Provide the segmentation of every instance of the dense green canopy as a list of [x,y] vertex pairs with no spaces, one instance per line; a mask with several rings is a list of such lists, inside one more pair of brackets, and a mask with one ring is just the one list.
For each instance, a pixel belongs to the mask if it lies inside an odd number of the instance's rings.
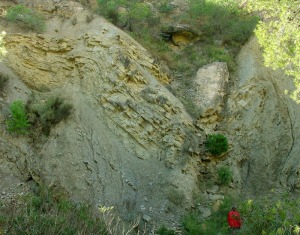
[[259,12],[262,20],[259,23],[255,32],[260,44],[264,49],[265,65],[271,67],[274,69],[283,69],[286,73],[294,78],[296,89],[293,94],[293,98],[298,102],[300,101],[300,0],[250,0],[248,6],[250,11]]

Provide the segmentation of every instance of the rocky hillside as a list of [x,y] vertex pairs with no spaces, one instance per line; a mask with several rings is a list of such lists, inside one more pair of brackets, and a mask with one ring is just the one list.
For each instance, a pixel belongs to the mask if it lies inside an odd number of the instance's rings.
[[[138,43],[122,31],[76,2],[62,1],[17,1],[37,8],[47,16],[47,31],[41,34],[34,33],[1,19],[1,23],[6,31],[5,45],[8,52],[0,67],[0,72],[10,77],[1,97],[0,168],[2,199],[9,199],[12,195],[29,190],[35,183],[49,187],[78,201],[85,201],[97,206],[115,206],[123,218],[129,221],[139,216],[149,223],[155,222],[172,224],[177,222],[186,209],[194,207],[194,194],[204,198],[200,208],[205,216],[209,215],[208,205],[218,205],[226,192],[256,195],[275,189],[297,192],[299,186],[299,160],[297,156],[299,106],[284,91],[293,89],[291,80],[282,75],[263,66],[261,51],[255,39],[251,39],[239,54],[237,73],[229,75],[226,64],[217,62],[199,69],[193,81],[194,105],[202,110],[202,117],[194,121],[182,103],[165,86],[173,82],[170,76],[162,71],[158,62]],[[49,136],[41,135],[33,140],[30,136],[18,136],[7,131],[6,120],[9,116],[9,104],[18,99],[28,101],[34,95],[45,101],[50,96],[61,96],[75,107],[71,116],[51,129]],[[205,151],[204,144],[207,134],[216,132],[226,135],[230,144],[230,151],[218,158],[214,158]],[[217,187],[217,171],[224,164],[235,174],[229,187]],[[1,1],[1,8],[3,12],[14,3]]]

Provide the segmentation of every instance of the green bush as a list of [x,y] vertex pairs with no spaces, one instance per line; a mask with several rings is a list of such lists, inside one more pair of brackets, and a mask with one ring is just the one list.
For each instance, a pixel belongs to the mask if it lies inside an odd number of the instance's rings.
[[200,217],[198,214],[194,213],[190,213],[185,216],[183,220],[183,224],[184,234],[187,235],[196,235],[203,234],[202,231],[202,227],[200,221]]
[[29,125],[27,116],[24,104],[23,103],[21,100],[16,100],[10,105],[10,109],[12,117],[8,120],[7,121],[8,128],[9,132],[15,132],[19,134],[26,134],[28,131]]
[[218,174],[218,180],[221,185],[226,185],[226,186],[231,182],[233,178],[233,174],[228,167],[224,166],[223,165],[220,169],[219,167]]
[[11,7],[10,7],[7,12],[6,19],[11,22],[17,22],[22,24],[28,29],[30,29],[36,32],[41,33],[45,31],[46,26],[44,17],[40,14],[29,8],[23,5],[16,5]]
[[206,147],[210,153],[211,153],[214,155],[220,155],[220,154],[225,152],[228,151],[228,143],[227,139],[224,135],[220,134],[211,134],[213,135],[208,135],[206,142]]
[[38,97],[33,97],[29,102],[27,106],[28,111],[30,116],[30,121],[37,129],[41,128],[41,131],[46,135],[50,134],[51,127],[57,124],[61,121],[68,118],[72,114],[73,106],[64,99],[60,97],[52,97],[48,98],[45,102],[41,102]]

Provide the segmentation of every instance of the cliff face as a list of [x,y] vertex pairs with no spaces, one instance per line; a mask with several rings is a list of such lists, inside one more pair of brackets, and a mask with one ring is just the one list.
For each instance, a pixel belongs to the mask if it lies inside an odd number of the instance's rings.
[[[60,14],[49,17],[47,31],[43,35],[8,33],[5,39],[8,53],[5,62],[18,76],[20,80],[30,88],[23,99],[27,99],[32,91],[42,97],[54,95],[66,98],[74,107],[74,113],[69,120],[55,127],[48,138],[41,136],[39,141],[28,146],[24,153],[15,156],[25,161],[25,178],[44,183],[51,187],[61,188],[74,199],[90,201],[95,205],[115,206],[127,220],[133,218],[138,214],[171,221],[179,216],[182,209],[190,206],[197,181],[197,171],[184,151],[188,134],[198,135],[198,143],[204,142],[205,134],[194,126],[191,118],[186,112],[182,104],[163,85],[169,83],[169,77],[163,73],[148,52],[129,36],[101,18],[97,16],[87,24],[86,18],[90,12],[85,10],[78,4],[72,2],[64,12],[74,12],[70,19],[62,18]],[[12,145],[16,148],[26,144],[27,138],[12,140]],[[47,11],[50,7],[45,4],[43,10]],[[10,137],[4,133],[3,141]],[[173,198],[179,198],[181,202],[174,202]],[[13,80],[9,80],[9,86],[13,86]],[[13,97],[18,98],[18,90]],[[4,122],[2,128],[6,133]],[[166,214],[172,212],[171,216]]]
[[225,128],[232,139],[232,142],[235,146],[231,155],[231,163],[241,171],[235,176],[245,192],[258,195],[258,194],[271,192],[272,189],[289,190],[299,189],[299,179],[298,175],[299,161],[297,155],[299,144],[298,125],[299,121],[300,107],[293,99],[291,99],[287,92],[293,91],[293,80],[282,73],[265,67],[263,63],[262,53],[256,39],[252,38],[242,50],[237,58],[238,64],[238,69],[235,81],[232,81],[232,86],[228,95],[227,107],[225,113],[226,119],[223,123]]
[[[85,200],[96,205],[115,206],[124,218],[129,220],[139,216],[169,223],[177,220],[192,203],[192,197],[195,192],[199,193],[199,184],[205,200],[217,201],[221,199],[222,189],[207,190],[204,186],[207,180],[215,184],[218,166],[227,164],[234,173],[234,181],[230,186],[247,194],[265,193],[274,188],[282,190],[299,189],[299,160],[297,156],[299,145],[299,107],[283,90],[293,90],[292,82],[284,75],[264,67],[259,47],[255,39],[250,40],[238,56],[238,69],[235,76],[231,76],[227,86],[228,72],[225,63],[214,63],[201,69],[194,81],[195,103],[203,109],[206,116],[196,122],[188,115],[181,102],[163,86],[170,83],[170,79],[146,50],[129,36],[100,17],[94,15],[76,2],[62,1],[37,1],[21,1],[38,8],[47,15],[47,31],[39,36],[6,23],[7,34],[5,38],[8,54],[0,68],[1,73],[8,74],[10,78],[1,98],[0,172],[2,189],[6,192],[23,192],[26,183],[32,180],[63,192],[77,200]],[[27,100],[33,92],[40,97],[58,96],[66,98],[75,107],[72,116],[52,129],[49,137],[41,136],[34,144],[26,137],[17,137],[6,132],[5,119],[9,115],[8,106],[15,99]],[[229,138],[230,151],[220,159],[214,159],[204,153],[205,130],[209,132],[221,132]],[[3,2],[3,8],[11,2]]]

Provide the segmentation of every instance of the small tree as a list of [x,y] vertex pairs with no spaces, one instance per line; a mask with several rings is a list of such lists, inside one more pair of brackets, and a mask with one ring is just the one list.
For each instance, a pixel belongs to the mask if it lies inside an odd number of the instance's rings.
[[224,135],[220,134],[211,134],[213,135],[208,135],[206,143],[206,148],[207,146],[208,151],[214,155],[219,155],[222,153],[227,151],[228,149],[228,143],[227,139]]
[[10,109],[12,116],[7,122],[9,132],[15,132],[19,134],[26,134],[28,131],[29,125],[26,112],[25,109],[25,107],[22,101],[20,100],[16,100],[10,105]]

